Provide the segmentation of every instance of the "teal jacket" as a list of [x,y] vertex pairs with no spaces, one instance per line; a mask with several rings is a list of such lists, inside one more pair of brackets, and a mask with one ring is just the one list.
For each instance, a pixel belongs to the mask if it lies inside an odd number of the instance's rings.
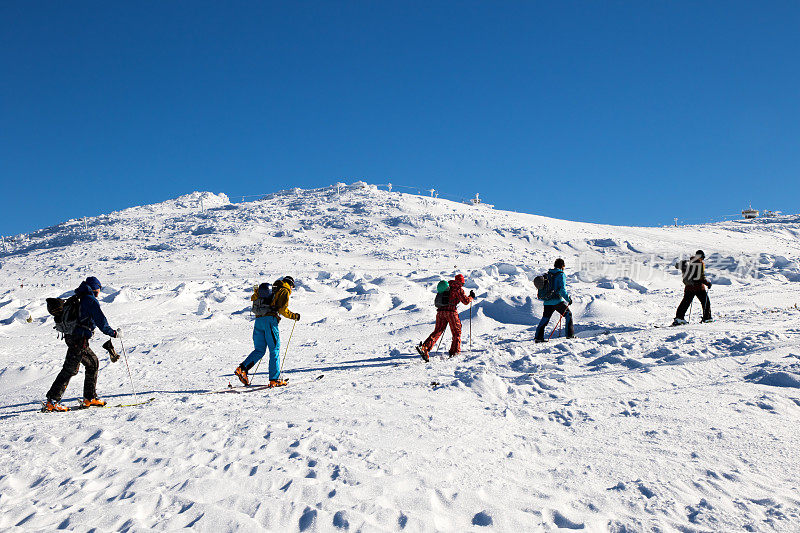
[[554,268],[549,271],[549,274],[555,274],[553,278],[554,284],[554,292],[560,296],[555,299],[545,300],[543,305],[557,305],[563,302],[567,303],[571,300],[566,290],[566,278],[562,269],[556,269]]

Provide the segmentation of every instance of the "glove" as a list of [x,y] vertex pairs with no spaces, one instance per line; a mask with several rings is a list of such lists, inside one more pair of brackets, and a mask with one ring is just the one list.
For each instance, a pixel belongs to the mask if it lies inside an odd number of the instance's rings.
[[300,315],[299,313],[295,313],[295,321],[299,321],[300,319]]
[[713,284],[709,281],[707,280],[704,282],[706,286],[710,289],[712,285]]
[[571,297],[568,297],[568,304],[571,305],[572,305],[573,301]]
[[474,290],[471,290],[469,294],[469,296],[473,299],[477,298],[476,297]]
[[121,328],[117,328],[115,331],[115,333],[114,337],[117,338],[121,338],[122,336],[122,332]]
[[101,346],[109,353],[110,359],[112,363],[119,361],[120,355],[116,351],[110,339],[109,339]]

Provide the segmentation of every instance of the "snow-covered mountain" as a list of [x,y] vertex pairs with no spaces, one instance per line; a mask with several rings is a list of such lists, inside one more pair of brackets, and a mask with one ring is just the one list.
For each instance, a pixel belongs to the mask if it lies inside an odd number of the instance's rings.
[[[796,450],[800,444],[800,216],[667,228],[618,227],[571,222],[383,190],[359,182],[349,187],[283,191],[249,203],[231,203],[224,194],[195,193],[162,203],[69,222],[11,239],[0,256],[0,421],[4,436],[0,458],[0,528],[143,531],[188,528],[200,531],[450,531],[587,529],[593,531],[788,531],[800,529]],[[131,379],[140,399],[156,398],[144,406],[44,415],[37,408],[63,362],[65,347],[55,336],[44,298],[66,295],[90,274],[104,282],[101,303],[113,327],[123,327],[128,362],[110,363],[96,340],[92,343],[102,362],[97,391],[112,404],[132,402]],[[227,386],[233,370],[252,349],[251,286],[290,273],[298,282],[289,307],[303,316],[294,329],[288,320],[281,323],[289,388],[202,395]],[[433,330],[435,284],[460,272],[479,297],[472,309],[463,308],[464,354],[448,360],[444,344],[426,365],[412,349]],[[532,333],[542,311],[532,281],[558,257],[565,259],[579,338],[534,345]],[[690,327],[667,328],[683,291],[675,262],[701,248],[707,253],[714,324],[700,324],[696,305]],[[66,405],[81,397],[82,372],[67,388]],[[254,381],[267,380],[263,366]]]

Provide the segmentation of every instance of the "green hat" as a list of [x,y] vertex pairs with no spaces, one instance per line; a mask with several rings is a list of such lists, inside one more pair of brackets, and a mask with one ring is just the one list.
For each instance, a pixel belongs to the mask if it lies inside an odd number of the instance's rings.
[[446,280],[442,280],[438,283],[437,288],[437,293],[441,293],[449,290],[449,284]]

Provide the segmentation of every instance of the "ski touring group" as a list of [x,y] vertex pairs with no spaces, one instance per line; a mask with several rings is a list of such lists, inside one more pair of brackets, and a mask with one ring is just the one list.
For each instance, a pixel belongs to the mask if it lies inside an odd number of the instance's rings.
[[[62,335],[67,348],[64,364],[46,395],[42,410],[48,412],[64,412],[69,410],[61,401],[71,378],[78,374],[81,364],[85,370],[83,397],[77,408],[105,407],[106,402],[98,398],[96,389],[99,366],[99,359],[88,344],[96,328],[111,338],[122,339],[122,330],[112,328],[102,311],[98,299],[103,284],[95,277],[89,276],[68,299],[47,298],[47,307],[55,322],[55,329]],[[269,353],[268,365],[269,379],[267,388],[287,386],[288,381],[282,377],[283,364],[280,358],[281,342],[279,324],[282,316],[297,323],[301,315],[289,310],[290,297],[295,286],[294,277],[286,275],[271,284],[263,283],[253,288],[252,311],[255,318],[252,336],[254,348],[233,372],[244,386],[250,386],[262,359]],[[466,278],[458,273],[451,281],[442,280],[438,283],[434,304],[436,315],[434,331],[414,348],[425,362],[429,362],[434,347],[449,326],[452,338],[448,353],[451,358],[461,353],[462,324],[457,309],[458,304],[471,305],[476,298],[475,292],[464,293]],[[566,339],[575,338],[573,315],[570,308],[573,302],[567,290],[564,258],[557,258],[552,269],[534,279],[537,297],[544,305],[542,317],[536,329],[535,343],[548,342],[563,319]],[[688,325],[686,317],[696,297],[702,306],[702,322],[713,322],[708,291],[712,283],[705,278],[704,251],[698,250],[690,259],[678,262],[675,267],[681,271],[684,288],[684,296],[677,309],[672,326]],[[108,353],[112,362],[118,361],[120,357],[109,338],[102,346]],[[558,323],[545,339],[545,330],[552,316],[557,311],[560,317]]]

